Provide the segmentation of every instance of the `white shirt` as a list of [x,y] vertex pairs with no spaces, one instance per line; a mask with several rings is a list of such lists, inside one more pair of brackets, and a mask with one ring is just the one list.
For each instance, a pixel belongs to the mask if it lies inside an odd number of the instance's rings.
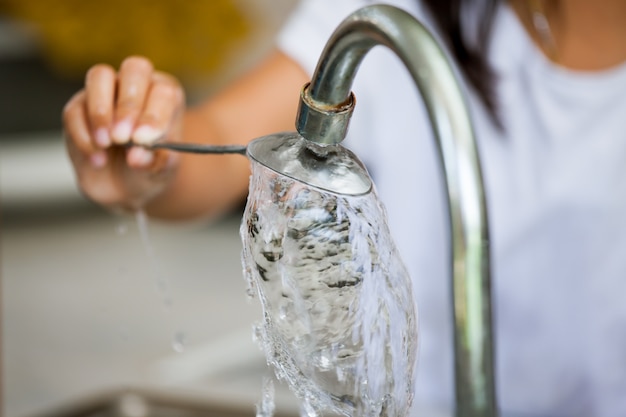
[[[511,9],[502,5],[496,17],[489,60],[498,74],[497,89],[505,133],[494,128],[475,93],[467,91],[476,131],[485,180],[491,236],[498,399],[504,415],[609,417],[626,416],[626,65],[607,71],[588,73],[570,71],[550,63],[532,42]],[[353,86],[357,105],[346,144],[367,164],[388,211],[390,228],[413,277],[420,316],[420,343],[416,404],[448,409],[452,401],[452,327],[449,273],[446,256],[449,243],[443,185],[428,119],[412,80],[393,53],[381,47],[373,49],[364,60]],[[304,0],[280,35],[279,47],[311,73],[331,32],[348,13],[371,2],[363,0]],[[388,2],[409,11],[430,27],[427,16],[413,0],[397,0]]]

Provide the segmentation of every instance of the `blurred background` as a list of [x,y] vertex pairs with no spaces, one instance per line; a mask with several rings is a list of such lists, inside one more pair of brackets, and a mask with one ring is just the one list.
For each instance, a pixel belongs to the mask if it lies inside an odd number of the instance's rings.
[[[252,340],[252,325],[261,318],[257,300],[248,301],[241,272],[238,211],[215,224],[146,224],[136,217],[112,215],[90,204],[78,193],[63,144],[60,119],[63,104],[81,87],[85,71],[96,62],[108,62],[115,66],[132,53],[150,57],[157,67],[177,75],[186,86],[190,103],[210,93],[251,66],[271,46],[274,35],[298,0],[115,0],[101,1],[69,0],[0,0],[0,149],[2,360],[2,412],[7,417],[67,415],[97,403],[117,401],[127,389],[139,393],[140,397],[125,397],[126,415],[146,416],[145,404],[133,400],[159,398],[174,407],[178,404],[196,404],[205,416],[209,409],[221,410],[219,415],[254,415],[254,405],[260,400],[263,378],[270,375],[262,354]],[[277,386],[278,412],[291,413],[297,405],[283,387]]]

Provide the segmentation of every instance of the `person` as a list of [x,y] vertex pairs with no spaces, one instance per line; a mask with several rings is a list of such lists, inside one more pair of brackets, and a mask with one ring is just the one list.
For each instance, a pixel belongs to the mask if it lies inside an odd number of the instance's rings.
[[[392,4],[411,12],[427,25],[444,46],[463,82],[475,128],[485,182],[491,239],[497,386],[499,403],[504,415],[609,417],[626,415],[626,194],[626,30],[626,2],[619,0],[538,0],[482,1],[392,0]],[[66,104],[63,118],[69,152],[81,190],[94,201],[108,208],[141,209],[158,218],[179,219],[203,216],[214,219],[245,199],[249,174],[248,161],[238,156],[193,156],[121,146],[129,142],[177,141],[234,145],[272,132],[293,130],[298,92],[309,79],[325,42],[336,25],[352,11],[371,2],[364,0],[303,0],[277,39],[277,48],[248,74],[194,108],[185,108],[184,92],[177,80],[154,69],[146,58],[128,57],[117,70],[101,63],[87,71],[85,87]],[[415,402],[443,410],[452,403],[452,336],[447,257],[448,238],[442,180],[431,129],[420,97],[402,64],[386,48],[374,48],[364,60],[353,85],[358,102],[346,143],[367,164],[388,211],[391,230],[412,274],[420,313],[420,346]]]

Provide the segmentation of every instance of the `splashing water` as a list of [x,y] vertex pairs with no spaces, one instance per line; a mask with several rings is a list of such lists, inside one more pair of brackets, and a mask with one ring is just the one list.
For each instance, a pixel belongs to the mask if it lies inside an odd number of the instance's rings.
[[185,351],[186,346],[187,342],[185,333],[181,331],[176,331],[172,339],[172,347],[175,352],[181,353]]
[[[166,313],[170,313],[173,306],[173,297],[169,282],[159,265],[157,257],[149,235],[148,218],[144,211],[137,211],[135,217],[137,224],[139,233],[149,264],[154,280],[157,292],[160,297],[162,305]],[[178,353],[183,353],[188,343],[186,333],[181,330],[173,330],[173,334],[171,344],[172,349]],[[173,319],[169,317],[170,321]]]
[[278,174],[253,161],[249,197],[241,228],[244,249],[242,257],[249,294],[257,292],[263,308],[263,323],[256,328],[256,336],[278,378],[287,381],[291,389],[302,401],[302,415],[315,416],[325,410],[356,417],[403,416],[408,414],[413,394],[413,375],[417,338],[416,320],[410,279],[390,237],[385,220],[384,209],[373,191],[367,195],[346,197],[323,191]]
[[124,222],[121,221],[116,225],[115,230],[116,234],[120,235],[118,236],[123,236],[127,234],[128,230],[128,225]]
[[173,298],[171,294],[170,286],[168,280],[159,267],[154,249],[150,239],[147,215],[142,211],[137,211],[135,216],[139,233],[155,282],[156,288],[161,298],[162,303],[165,309],[169,311],[173,304]]
[[256,417],[272,417],[274,412],[275,406],[274,400],[275,392],[274,383],[271,377],[263,377],[263,383],[262,398],[256,409]]

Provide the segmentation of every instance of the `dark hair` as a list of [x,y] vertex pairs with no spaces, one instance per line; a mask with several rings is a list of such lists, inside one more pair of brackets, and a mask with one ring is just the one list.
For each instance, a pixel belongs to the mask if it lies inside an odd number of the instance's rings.
[[[495,74],[487,60],[487,54],[496,8],[501,0],[421,0],[431,14],[442,39],[450,49],[454,58],[473,89],[475,89],[497,127],[502,128],[502,123],[498,116],[498,109],[495,91]],[[468,28],[467,14],[471,12],[471,16],[480,17],[480,22]]]

